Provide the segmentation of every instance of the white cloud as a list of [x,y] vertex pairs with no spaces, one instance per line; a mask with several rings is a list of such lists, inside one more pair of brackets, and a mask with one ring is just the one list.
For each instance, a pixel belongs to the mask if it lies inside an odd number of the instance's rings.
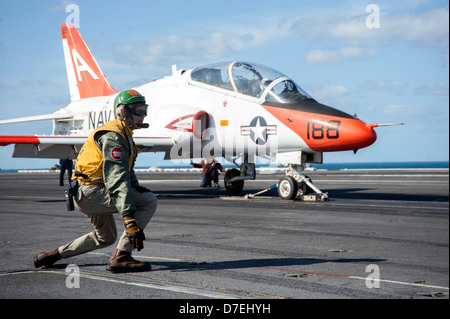
[[407,85],[403,82],[401,81],[366,81],[363,85],[364,88],[372,90],[372,89],[383,90],[388,92],[392,94],[400,94]]
[[300,19],[292,23],[292,29],[294,33],[300,33],[304,36],[314,41],[316,48],[325,45],[329,48],[333,45],[340,48],[312,50],[304,56],[307,63],[324,64],[338,64],[346,60],[370,58],[378,55],[373,48],[380,45],[389,45],[400,42],[405,42],[414,45],[438,50],[442,57],[442,63],[444,67],[448,67],[449,37],[449,8],[434,9],[427,12],[411,13],[384,13],[382,6],[380,12],[380,28],[367,28],[366,23],[367,13],[349,17],[344,14],[325,15],[321,14]]
[[387,39],[401,39],[423,45],[433,47],[437,47],[448,46],[449,28],[449,13],[448,8],[433,10],[422,14],[407,14],[387,16],[383,26],[381,28],[383,32],[382,36]]
[[[247,16],[245,20],[240,20],[239,23],[231,21],[227,24],[223,24],[211,23],[212,26],[210,30],[205,32],[205,25],[211,25],[207,22],[203,21],[201,33],[194,31],[189,35],[173,34],[168,36],[151,38],[146,40],[122,43],[114,48],[116,60],[120,63],[132,64],[133,65],[145,63],[158,64],[187,63],[195,61],[220,60],[232,59],[233,55],[242,50],[259,46],[268,43],[274,39],[287,35],[291,32],[291,23],[283,20],[277,17],[267,17],[262,23],[260,19],[254,21]],[[217,31],[217,24],[222,31]]]
[[210,58],[227,56],[235,52],[230,44],[229,35],[218,32],[207,35],[183,36],[172,35],[162,38],[163,37],[154,38],[144,41],[124,43],[115,47],[116,58],[122,62],[132,64],[132,65],[146,63],[165,63],[184,62],[188,61],[193,57],[198,58],[199,53],[204,58]]
[[[313,15],[291,18],[287,15],[282,18],[276,15],[267,17],[263,20],[255,17],[235,17],[230,19],[225,23],[203,21],[203,25],[194,28],[191,34],[184,35],[180,33],[132,42],[123,43],[115,47],[115,57],[118,62],[135,65],[145,63],[157,64],[190,63],[199,61],[228,60],[243,50],[249,49],[265,45],[277,39],[291,37],[294,42],[299,35],[304,39],[312,39],[318,49],[305,53],[305,59],[309,63],[337,64],[347,60],[372,58],[377,55],[374,45],[386,44],[401,41],[439,49],[448,57],[448,32],[449,15],[448,8],[431,10],[424,13],[385,13],[381,6],[380,28],[370,29],[366,27],[367,14],[363,9],[360,15],[349,15],[345,13],[326,14],[318,13]],[[327,48],[319,48],[326,43]],[[205,29],[205,25],[211,26]]]
[[425,95],[442,96],[446,96],[448,99],[449,93],[449,84],[433,83],[431,84],[423,85],[417,88],[416,88],[415,92],[420,95]]
[[331,38],[343,40],[354,45],[359,44],[363,41],[370,41],[363,43],[373,44],[388,43],[392,41],[405,41],[429,47],[448,47],[449,29],[449,12],[448,8],[436,9],[421,13],[384,13],[381,7],[380,24],[380,28],[367,28],[366,23],[367,14],[363,14],[351,17],[339,16],[317,16],[299,20],[293,24],[293,29],[298,32],[301,32],[312,38],[324,41]]
[[369,49],[362,49],[359,47],[344,47],[344,48],[333,50],[321,50],[319,49],[311,51],[305,55],[305,58],[308,63],[334,64],[338,64],[345,60],[350,59],[359,59],[367,57],[372,57],[376,55],[376,51]]

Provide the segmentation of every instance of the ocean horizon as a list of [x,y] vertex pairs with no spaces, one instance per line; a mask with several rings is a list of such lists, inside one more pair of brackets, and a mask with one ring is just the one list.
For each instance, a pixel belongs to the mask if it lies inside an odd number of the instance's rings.
[[[327,170],[362,169],[436,169],[440,168],[442,169],[449,168],[449,161],[427,161],[419,162],[415,161],[413,162],[378,162],[356,163],[335,163],[313,164],[307,164],[315,169]],[[45,171],[51,168],[22,168],[20,169],[8,169],[0,170],[0,173],[16,173],[25,170],[40,170]],[[179,165],[172,164],[170,165],[161,165],[156,167],[163,169],[178,168],[191,168],[191,166],[183,163]],[[256,166],[257,168],[268,167],[276,167],[273,165],[265,164],[261,164]],[[146,169],[150,167],[140,166],[135,169]],[[236,167],[232,164],[227,164],[223,167]]]

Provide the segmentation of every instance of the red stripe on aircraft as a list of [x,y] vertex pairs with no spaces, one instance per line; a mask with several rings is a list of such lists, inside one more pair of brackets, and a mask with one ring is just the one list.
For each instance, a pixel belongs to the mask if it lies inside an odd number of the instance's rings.
[[11,144],[40,144],[40,143],[39,139],[35,136],[29,135],[1,135],[0,138],[0,146],[5,146]]

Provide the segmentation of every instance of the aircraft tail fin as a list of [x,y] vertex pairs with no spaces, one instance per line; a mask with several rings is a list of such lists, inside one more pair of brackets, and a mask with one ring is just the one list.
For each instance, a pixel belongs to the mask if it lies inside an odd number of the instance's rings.
[[61,24],[62,39],[70,93],[71,101],[77,101],[82,99],[94,97],[108,96],[118,92],[110,84],[106,78],[86,44],[77,29],[71,24]]

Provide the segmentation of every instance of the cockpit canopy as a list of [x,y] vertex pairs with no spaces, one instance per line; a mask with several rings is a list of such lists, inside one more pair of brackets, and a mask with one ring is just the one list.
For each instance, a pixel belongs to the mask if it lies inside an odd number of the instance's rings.
[[191,79],[193,80],[220,88],[240,93],[270,102],[283,103],[294,103],[311,98],[307,93],[292,80],[280,72],[268,67],[252,63],[240,62],[226,62],[195,68],[191,74]]

